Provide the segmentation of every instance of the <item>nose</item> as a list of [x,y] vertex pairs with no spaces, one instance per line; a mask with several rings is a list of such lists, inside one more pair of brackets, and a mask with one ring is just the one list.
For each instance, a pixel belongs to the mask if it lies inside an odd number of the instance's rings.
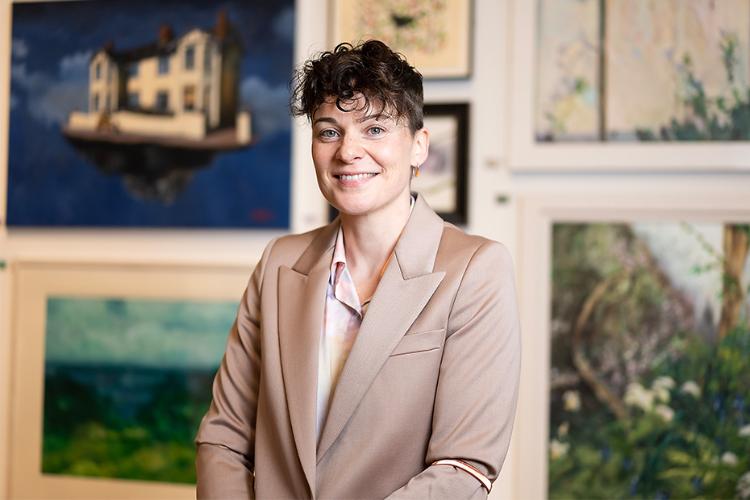
[[362,158],[363,154],[363,149],[361,144],[353,134],[345,134],[343,137],[338,150],[337,155],[340,160],[346,163],[350,163]]

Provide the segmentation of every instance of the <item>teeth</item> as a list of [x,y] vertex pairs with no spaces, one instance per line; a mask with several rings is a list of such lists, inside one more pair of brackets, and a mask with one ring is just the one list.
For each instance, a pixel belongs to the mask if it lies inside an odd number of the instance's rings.
[[360,180],[374,176],[375,175],[377,175],[373,173],[361,173],[363,174],[347,175],[340,175],[340,179],[343,180],[347,181],[356,180]]

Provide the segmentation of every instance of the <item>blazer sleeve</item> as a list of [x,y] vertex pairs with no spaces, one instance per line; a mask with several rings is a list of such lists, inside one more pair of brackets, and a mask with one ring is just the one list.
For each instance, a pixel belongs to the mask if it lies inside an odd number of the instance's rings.
[[520,371],[520,334],[512,260],[504,246],[494,241],[486,241],[477,250],[468,264],[455,298],[448,323],[448,333],[440,368],[433,417],[433,426],[425,460],[426,469],[390,495],[388,499],[486,499],[488,493],[476,477],[451,465],[432,465],[436,460],[455,459],[468,464],[492,481],[497,478],[508,450],[515,413]]
[[213,384],[211,404],[201,423],[196,439],[197,451],[196,463],[198,499],[221,498],[254,498],[254,461],[255,429],[261,356],[260,345],[260,294],[264,273],[272,246],[273,240],[266,248],[261,259],[252,274],[239,306],[237,316],[230,331],[225,352]]

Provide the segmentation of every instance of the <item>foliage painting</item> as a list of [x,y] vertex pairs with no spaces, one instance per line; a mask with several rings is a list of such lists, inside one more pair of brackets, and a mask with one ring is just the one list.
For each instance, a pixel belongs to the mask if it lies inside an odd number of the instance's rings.
[[218,366],[236,307],[234,303],[206,302],[185,302],[54,297],[48,299],[46,337],[42,472],[52,474],[190,483],[195,481],[193,437],[210,401],[213,375]]
[[645,0],[618,2],[611,0],[538,0],[536,126],[535,134],[538,141],[747,141],[750,136],[750,4],[744,0],[667,0],[656,2]]
[[732,224],[651,223],[647,224],[556,224],[553,229],[552,324],[549,459],[549,498],[750,498],[750,302],[748,298],[750,225]]

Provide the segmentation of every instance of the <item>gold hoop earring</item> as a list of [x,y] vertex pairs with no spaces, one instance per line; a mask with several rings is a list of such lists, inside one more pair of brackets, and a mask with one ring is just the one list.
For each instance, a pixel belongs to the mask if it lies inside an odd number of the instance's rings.
[[418,165],[414,166],[412,166],[413,171],[413,175],[414,177],[418,177],[419,175],[419,170],[420,166]]

